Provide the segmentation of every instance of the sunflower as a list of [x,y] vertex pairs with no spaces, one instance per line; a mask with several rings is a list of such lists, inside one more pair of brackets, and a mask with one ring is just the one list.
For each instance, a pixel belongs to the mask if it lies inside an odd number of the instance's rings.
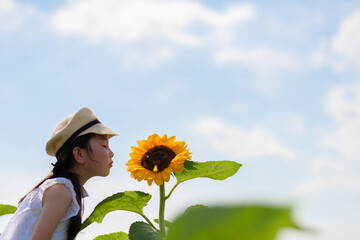
[[154,180],[158,186],[163,185],[163,181],[168,182],[172,172],[181,172],[183,169],[184,162],[191,159],[191,154],[183,141],[175,141],[175,136],[168,137],[164,134],[161,138],[157,133],[149,136],[147,140],[138,141],[138,147],[131,147],[132,151],[130,154],[131,159],[125,164],[128,166],[127,171],[131,172],[131,177],[137,179],[138,181],[147,180],[148,185],[151,186]]

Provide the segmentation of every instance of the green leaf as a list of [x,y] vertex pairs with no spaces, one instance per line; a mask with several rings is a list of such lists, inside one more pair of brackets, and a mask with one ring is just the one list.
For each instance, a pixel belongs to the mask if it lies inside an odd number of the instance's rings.
[[189,180],[196,178],[203,177],[210,178],[216,180],[223,180],[235,174],[242,165],[238,163],[231,161],[213,161],[201,162],[185,161],[183,171],[174,173],[177,179],[177,184]]
[[209,208],[209,209],[202,207],[191,209],[174,221],[168,233],[168,240],[219,240],[217,239],[226,240],[240,239],[249,240],[274,240],[276,235],[281,228],[288,227],[298,228],[292,221],[290,215],[291,211],[290,208],[282,207],[252,206],[239,206],[237,207],[223,207]]
[[0,204],[0,216],[8,214],[13,214],[17,209],[17,207],[10,205],[8,205]]
[[195,211],[199,209],[201,210],[202,209],[209,209],[209,207],[204,205],[198,204],[199,205],[194,205],[189,207],[185,210],[184,214],[187,214],[188,212]]
[[124,192],[117,193],[105,199],[96,206],[94,210],[91,214],[83,223],[81,227],[82,230],[95,221],[101,223],[106,214],[110,212],[118,210],[122,210],[134,212],[143,215],[143,209],[151,198],[152,195],[138,191],[126,191]]
[[114,232],[116,233],[112,233],[98,236],[92,240],[129,240],[128,234],[127,234],[124,232]]
[[148,224],[144,222],[135,222],[130,226],[129,233],[129,239],[132,240],[161,240],[161,238],[160,233],[156,231]]

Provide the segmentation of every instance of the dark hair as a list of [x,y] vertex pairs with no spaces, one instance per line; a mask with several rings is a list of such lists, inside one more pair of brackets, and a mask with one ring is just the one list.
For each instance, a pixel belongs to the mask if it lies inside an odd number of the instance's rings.
[[[75,161],[73,154],[73,150],[75,147],[79,147],[91,152],[91,149],[89,145],[89,140],[94,134],[90,133],[78,137],[65,148],[62,153],[58,155],[56,163],[52,164],[54,168],[37,186],[32,189],[29,193],[40,186],[42,183],[48,179],[62,177],[69,179],[71,181],[75,191],[77,201],[80,207],[80,209],[77,215],[70,218],[70,222],[68,226],[67,235],[67,239],[73,240],[79,232],[81,227],[82,215],[83,209],[82,198],[83,196],[82,187],[79,181],[78,175],[69,171],[74,165]],[[20,200],[20,204],[21,203],[27,195],[26,195]]]

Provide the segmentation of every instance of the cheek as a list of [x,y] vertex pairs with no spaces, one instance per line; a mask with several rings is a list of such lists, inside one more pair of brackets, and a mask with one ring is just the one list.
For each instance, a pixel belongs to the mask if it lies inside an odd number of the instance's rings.
[[99,162],[99,163],[104,161],[104,160],[108,158],[108,153],[105,148],[98,147],[100,148],[93,149],[92,155],[92,159],[97,162]]

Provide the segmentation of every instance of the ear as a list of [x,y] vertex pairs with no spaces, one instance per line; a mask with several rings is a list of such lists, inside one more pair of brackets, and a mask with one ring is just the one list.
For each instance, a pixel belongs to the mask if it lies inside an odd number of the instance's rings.
[[75,161],[80,164],[84,164],[85,162],[85,156],[83,151],[84,150],[79,147],[75,147],[72,152],[74,157]]

